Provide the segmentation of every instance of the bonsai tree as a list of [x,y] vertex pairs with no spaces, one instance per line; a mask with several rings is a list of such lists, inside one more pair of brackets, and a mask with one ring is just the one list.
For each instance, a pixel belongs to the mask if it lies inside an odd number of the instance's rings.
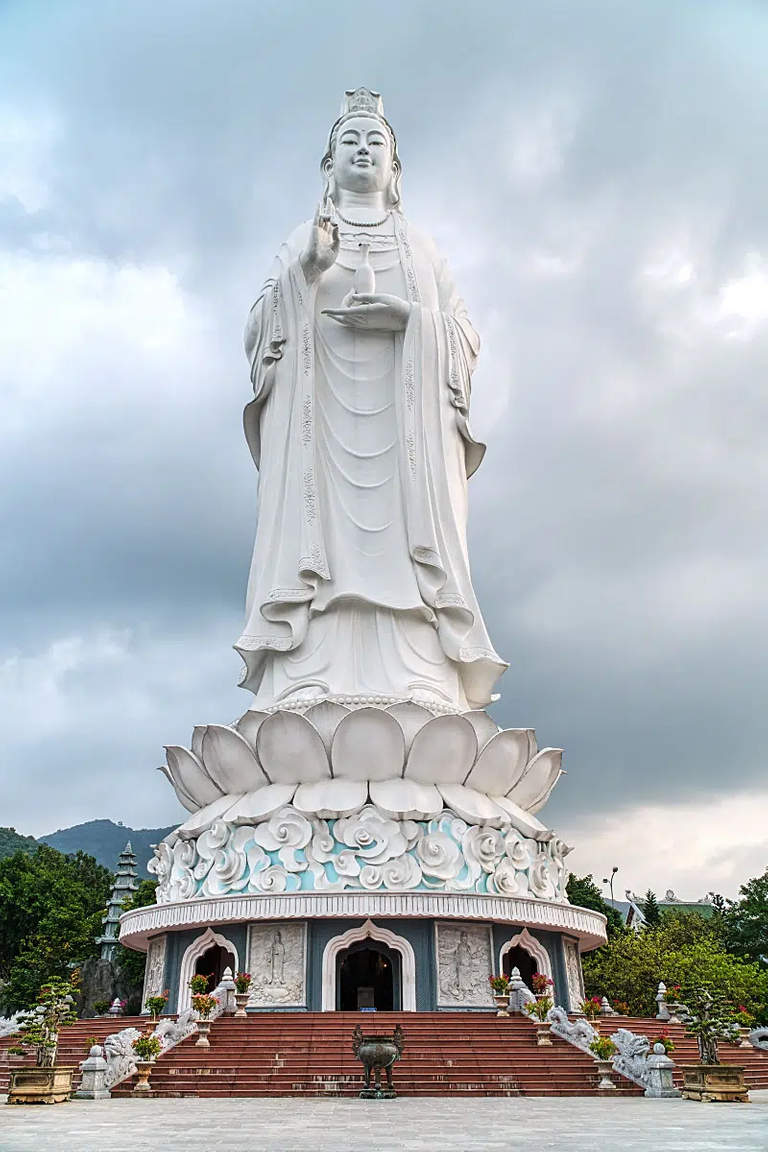
[[718,1040],[734,1041],[739,1038],[739,1027],[727,1002],[722,995],[715,993],[704,987],[695,989],[686,996],[686,1006],[690,1016],[685,1025],[687,1033],[696,1037],[699,1051],[700,1061],[704,1065],[719,1064]]
[[51,1068],[55,1065],[60,1028],[75,1022],[74,1000],[75,986],[71,980],[54,978],[40,988],[37,1006],[20,1016],[21,1032],[16,1043],[9,1051],[24,1056],[30,1048],[35,1053],[37,1067]]

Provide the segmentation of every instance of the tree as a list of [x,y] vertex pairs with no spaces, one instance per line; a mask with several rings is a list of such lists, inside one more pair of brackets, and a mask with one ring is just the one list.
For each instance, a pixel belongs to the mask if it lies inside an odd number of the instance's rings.
[[[144,978],[146,959],[146,954],[118,945],[115,955],[115,961],[121,972],[128,982],[137,990],[137,995],[141,995]],[[156,891],[158,882],[154,880],[142,880],[137,890],[122,903],[124,911],[156,904]],[[143,1005],[138,1008],[140,1012]]]
[[768,966],[768,868],[762,875],[752,879],[739,889],[740,899],[733,901],[725,901],[720,897],[716,897],[723,924],[724,934],[730,950],[753,961]]
[[29,852],[34,852],[38,845],[36,840],[31,837],[21,835],[12,827],[0,827],[0,859],[5,858],[14,854],[19,851]]
[[660,980],[670,988],[679,985],[683,988],[707,987],[734,1005],[743,1005],[759,1020],[768,1020],[768,971],[756,964],[726,952],[718,923],[691,914],[663,913],[659,925],[647,928],[638,933],[626,932],[612,938],[606,946],[582,958],[587,995],[602,995],[627,1003],[631,1014],[646,1016],[656,1014],[655,995]]
[[653,891],[648,889],[643,900],[639,906],[641,910],[647,926],[653,927],[659,924],[661,919],[661,911],[658,904],[657,899]]
[[568,879],[566,887],[568,898],[573,905],[590,909],[601,913],[607,917],[607,933],[609,938],[624,931],[624,922],[620,912],[604,899],[600,890],[595,883],[591,874],[581,878],[571,874]]
[[98,950],[94,940],[99,934],[111,883],[110,873],[91,857],[80,852],[67,857],[42,843],[33,853],[19,852],[0,861],[0,1009],[7,1012],[30,1008],[35,1002],[40,987],[55,978],[68,979],[73,969]]

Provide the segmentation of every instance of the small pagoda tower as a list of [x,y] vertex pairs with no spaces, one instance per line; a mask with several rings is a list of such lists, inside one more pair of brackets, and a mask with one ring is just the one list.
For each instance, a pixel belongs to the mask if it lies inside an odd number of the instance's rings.
[[108,904],[106,916],[103,918],[104,934],[95,941],[101,945],[101,959],[106,960],[113,960],[119,933],[119,921],[126,898],[138,889],[137,857],[133,851],[129,840],[119,856],[114,882]]

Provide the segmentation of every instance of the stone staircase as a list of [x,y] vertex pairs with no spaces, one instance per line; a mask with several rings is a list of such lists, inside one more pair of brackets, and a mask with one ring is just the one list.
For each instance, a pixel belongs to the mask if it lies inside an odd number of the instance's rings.
[[[150,1079],[155,1096],[235,1097],[302,1096],[355,1096],[361,1088],[361,1066],[352,1055],[351,1040],[355,1024],[361,1023],[364,1031],[390,1033],[398,1022],[405,1032],[405,1054],[394,1070],[396,1089],[401,1096],[597,1096],[597,1076],[593,1059],[557,1037],[551,1047],[536,1046],[534,1025],[521,1017],[500,1018],[478,1013],[281,1013],[254,1014],[246,1019],[221,1018],[212,1024],[210,1049],[196,1048],[194,1035],[159,1059]],[[147,1017],[80,1021],[62,1032],[58,1063],[75,1065],[86,1056],[86,1038],[93,1035],[100,1039],[121,1027],[146,1027]],[[768,1053],[722,1044],[721,1060],[745,1065],[748,1085],[753,1088],[768,1088]],[[601,1032],[606,1036],[621,1026],[654,1037],[660,1029],[657,1021],[613,1018],[602,1021]],[[677,1048],[673,1056],[679,1064],[696,1061],[696,1042],[685,1037],[681,1025],[668,1028]],[[11,1039],[0,1041],[0,1092],[7,1090],[8,1065],[21,1059],[7,1055]],[[639,1095],[642,1089],[615,1075],[616,1097]],[[134,1084],[133,1078],[117,1086],[113,1095],[129,1096]]]

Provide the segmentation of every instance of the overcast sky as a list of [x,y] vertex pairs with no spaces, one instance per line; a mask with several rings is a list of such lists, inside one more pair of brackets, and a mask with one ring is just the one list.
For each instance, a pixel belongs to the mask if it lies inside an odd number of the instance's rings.
[[768,864],[766,751],[768,604],[768,151],[768,8],[758,0],[472,0],[393,0],[349,6],[292,0],[4,1],[0,11],[0,715],[2,741],[0,822],[35,835],[98,816],[153,827],[182,816],[168,783],[155,771],[165,744],[187,744],[194,723],[230,721],[248,707],[235,654],[255,522],[255,476],[240,425],[250,386],[241,342],[244,319],[281,240],[316,207],[320,158],[344,89],[362,84],[380,90],[400,143],[405,211],[447,255],[484,345],[473,393],[473,425],[489,452],[471,487],[470,545],[475,583],[495,647],[510,661],[495,719],[507,726],[535,726],[541,745],[563,746],[567,771],[544,815],[576,848],[570,863],[601,878],[616,863],[618,890],[672,887],[694,899],[712,888],[729,893]]

